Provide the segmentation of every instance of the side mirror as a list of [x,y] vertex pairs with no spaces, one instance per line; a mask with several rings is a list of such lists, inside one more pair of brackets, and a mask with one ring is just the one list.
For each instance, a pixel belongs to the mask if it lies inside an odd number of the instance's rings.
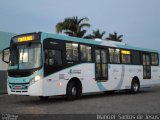
[[8,64],[9,62],[9,58],[10,48],[9,47],[4,49],[3,48],[2,55],[2,61]]

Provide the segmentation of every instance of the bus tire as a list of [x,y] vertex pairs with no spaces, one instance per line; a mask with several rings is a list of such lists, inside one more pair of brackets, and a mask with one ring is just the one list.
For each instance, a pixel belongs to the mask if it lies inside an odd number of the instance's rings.
[[115,92],[115,90],[111,90],[109,91],[104,91],[104,93],[109,94],[114,94]]
[[78,88],[76,84],[76,82],[73,82],[73,81],[69,83],[67,87],[67,91],[66,96],[67,94],[67,100],[72,101],[70,100],[75,100],[77,98],[78,94]]
[[131,85],[130,93],[133,94],[134,94],[138,93],[140,89],[140,85],[139,80],[135,79],[133,79]]
[[44,101],[49,99],[49,96],[39,96],[40,100],[43,100]]

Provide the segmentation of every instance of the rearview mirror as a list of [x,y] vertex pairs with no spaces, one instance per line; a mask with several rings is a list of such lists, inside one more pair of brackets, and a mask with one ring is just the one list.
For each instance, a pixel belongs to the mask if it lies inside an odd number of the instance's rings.
[[3,48],[2,55],[2,61],[8,64],[9,63],[9,59],[10,49],[9,47],[4,49]]

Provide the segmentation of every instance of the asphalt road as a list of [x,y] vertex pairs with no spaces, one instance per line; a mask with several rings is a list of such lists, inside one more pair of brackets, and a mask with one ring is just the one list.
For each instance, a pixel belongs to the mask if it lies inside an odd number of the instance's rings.
[[38,97],[22,96],[18,96],[8,95],[6,94],[0,95],[0,113],[21,114],[98,114],[119,113],[126,113],[133,114],[139,113],[137,114],[150,113],[160,113],[160,87],[155,87],[153,88],[144,89],[139,93],[134,95],[125,93],[126,92],[117,92],[113,94],[105,93],[98,93],[87,95],[85,95],[80,99],[73,101],[66,101],[66,99],[64,96],[60,96],[52,97],[49,100],[45,101],[41,101]]

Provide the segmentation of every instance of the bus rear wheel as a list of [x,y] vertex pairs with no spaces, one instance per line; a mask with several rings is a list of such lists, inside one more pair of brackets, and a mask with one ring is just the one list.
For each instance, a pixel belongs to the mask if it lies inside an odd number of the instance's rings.
[[66,92],[67,96],[67,100],[71,100],[69,101],[74,100],[77,98],[78,94],[78,88],[76,84],[77,83],[72,81],[71,84],[70,82],[67,88],[67,94]]
[[138,80],[137,79],[133,79],[131,85],[130,93],[131,92],[133,94],[135,94],[139,92],[140,88],[140,84]]

